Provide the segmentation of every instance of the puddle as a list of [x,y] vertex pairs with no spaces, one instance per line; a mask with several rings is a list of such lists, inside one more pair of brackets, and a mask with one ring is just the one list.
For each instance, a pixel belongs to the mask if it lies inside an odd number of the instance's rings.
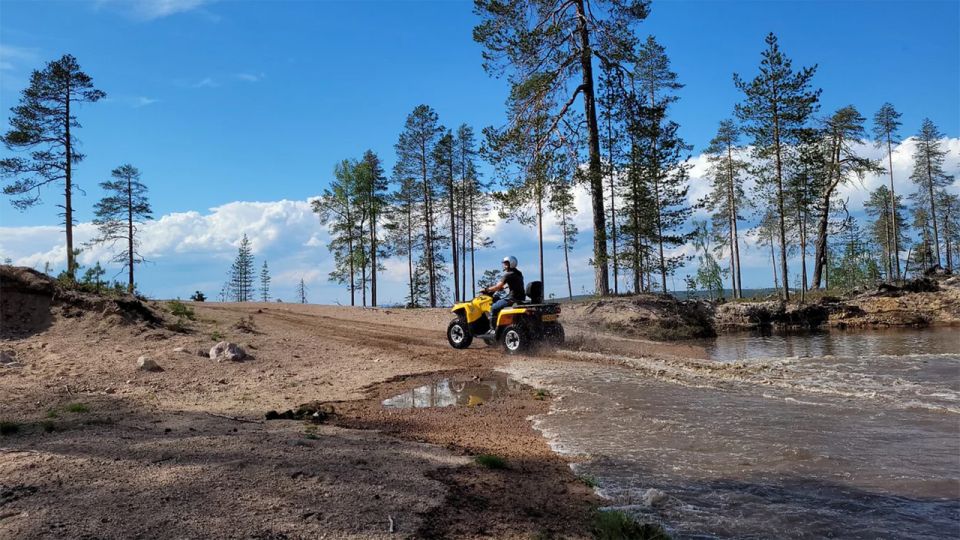
[[382,405],[386,408],[431,408],[455,406],[467,407],[480,405],[506,394],[509,389],[522,387],[520,382],[510,379],[505,375],[500,377],[496,376],[469,380],[460,380],[444,379],[434,383],[418,387],[393,397],[383,400]]

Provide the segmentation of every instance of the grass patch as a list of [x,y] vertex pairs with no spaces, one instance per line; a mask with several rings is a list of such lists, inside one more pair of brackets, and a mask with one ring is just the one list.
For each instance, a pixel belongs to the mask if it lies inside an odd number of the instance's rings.
[[0,424],[0,435],[14,435],[20,431],[20,424],[13,422],[2,421]]
[[594,538],[598,540],[670,540],[670,537],[659,524],[640,524],[623,511],[600,511],[595,514],[592,524],[591,529]]
[[55,431],[56,427],[54,422],[49,420],[45,420],[40,423],[40,425],[44,432],[49,433]]
[[475,462],[480,466],[492,469],[507,469],[507,463],[505,459],[496,455],[486,454],[480,454],[475,457]]
[[46,411],[46,417],[49,418],[53,419],[54,418],[58,418],[59,416],[58,412],[55,409],[51,408]]
[[548,391],[544,389],[537,389],[533,394],[534,399],[540,400],[544,400],[551,396],[550,395]]
[[86,413],[90,411],[89,407],[82,403],[71,403],[66,406],[65,410],[72,413]]
[[224,335],[220,330],[214,330],[216,331],[212,332],[210,336],[212,340],[218,342],[223,341],[225,336]]
[[588,475],[582,475],[577,478],[585,485],[589,487],[594,489],[598,487],[598,482],[594,476]]

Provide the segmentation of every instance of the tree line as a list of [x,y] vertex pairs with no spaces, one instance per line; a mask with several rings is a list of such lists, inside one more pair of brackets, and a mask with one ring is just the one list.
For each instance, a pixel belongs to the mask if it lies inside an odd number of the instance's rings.
[[[768,252],[774,284],[784,298],[813,289],[899,279],[940,267],[952,270],[960,252],[960,204],[945,170],[944,134],[927,118],[914,136],[912,181],[918,188],[906,198],[894,188],[893,149],[902,142],[900,113],[888,102],[873,115],[869,136],[886,157],[876,161],[864,155],[868,134],[867,118],[852,104],[821,116],[821,89],[814,87],[817,66],[795,68],[773,33],[766,37],[756,74],[732,77],[741,96],[706,148],[708,195],[690,204],[692,146],[683,139],[672,112],[684,87],[663,46],[652,36],[641,39],[635,27],[649,15],[649,2],[617,0],[479,0],[473,38],[483,47],[484,69],[509,82],[505,122],[483,128],[478,136],[471,126],[445,127],[432,107],[419,104],[408,116],[394,147],[396,162],[388,175],[375,151],[337,162],[329,185],[310,207],[329,228],[334,269],[328,278],[349,290],[351,305],[379,305],[378,279],[389,257],[406,263],[405,303],[410,306],[435,306],[474,295],[485,271],[477,268],[476,251],[492,247],[488,232],[492,215],[536,228],[539,278],[545,279],[544,227],[552,219],[560,233],[568,296],[573,296],[569,256],[580,235],[574,220],[580,210],[591,212],[593,242],[590,261],[597,295],[668,291],[667,280],[695,256],[699,265],[686,286],[722,292],[725,277],[735,298],[743,295],[740,249],[749,236]],[[78,151],[76,106],[106,97],[67,54],[31,75],[2,140],[17,155],[0,160],[4,192],[19,210],[38,204],[42,188],[62,186],[67,255],[66,279],[75,280],[77,247],[73,246],[75,167],[85,157]],[[134,266],[144,261],[137,248],[139,227],[152,216],[145,186],[135,166],[118,166],[101,186],[108,194],[94,207],[99,234],[89,245],[106,243],[119,249],[114,261],[128,271],[128,290],[134,290]],[[220,298],[254,301],[257,278],[248,239],[244,239]],[[864,207],[868,220],[859,224],[841,196],[844,186],[870,175],[886,174],[889,183],[871,192]],[[269,271],[264,260],[259,277],[260,300],[269,300]],[[589,210],[576,208],[574,192],[583,185],[590,195]],[[690,220],[695,209],[709,213],[708,221]],[[493,172],[487,180],[478,172],[486,166]],[[298,294],[305,301],[303,282]]]

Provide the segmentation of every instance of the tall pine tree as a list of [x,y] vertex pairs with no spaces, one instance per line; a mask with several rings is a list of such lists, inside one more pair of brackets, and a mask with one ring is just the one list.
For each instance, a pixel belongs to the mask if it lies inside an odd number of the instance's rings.
[[232,298],[236,302],[249,302],[254,300],[255,289],[254,286],[255,279],[254,260],[251,247],[250,242],[246,234],[244,234],[238,248],[238,254],[234,262],[231,267],[229,283],[229,287]]
[[944,136],[930,119],[924,119],[920,131],[915,138],[916,147],[913,155],[914,163],[913,171],[910,178],[919,188],[915,195],[918,203],[927,205],[929,212],[928,217],[932,232],[932,242],[935,265],[942,266],[936,192],[951,184],[953,177],[946,175],[943,168],[945,158],[948,151],[942,147],[941,140]]
[[48,185],[62,183],[64,196],[62,206],[66,237],[67,273],[70,279],[75,279],[75,267],[73,234],[74,216],[73,194],[76,187],[73,178],[74,167],[85,158],[77,149],[79,143],[74,131],[81,127],[76,115],[77,105],[99,101],[107,95],[94,87],[92,78],[81,70],[76,58],[70,55],[65,55],[58,60],[49,62],[43,70],[32,72],[29,86],[22,91],[19,104],[11,109],[10,129],[1,139],[9,150],[30,152],[29,157],[11,157],[0,160],[0,177],[11,179],[3,188],[3,194],[14,197],[11,202],[18,209],[23,210],[40,202],[40,190]]
[[740,209],[745,203],[741,175],[747,164],[739,158],[740,149],[738,146],[739,132],[732,120],[722,120],[716,134],[705,151],[710,165],[709,177],[711,184],[711,190],[701,203],[712,215],[713,232],[720,240],[720,246],[727,246],[729,251],[731,288],[734,298],[742,298],[742,292],[739,250],[738,222],[741,218]]
[[128,270],[128,292],[132,294],[135,289],[134,266],[144,261],[143,257],[137,252],[139,227],[147,220],[152,219],[152,212],[147,196],[147,186],[141,182],[140,171],[129,163],[112,170],[113,180],[103,182],[99,185],[108,193],[95,205],[95,216],[93,223],[98,227],[98,236],[92,240],[90,244],[108,243],[112,248],[119,242],[123,242],[122,247],[115,255],[111,262],[119,263]]
[[894,185],[894,177],[892,157],[892,149],[894,144],[899,144],[898,130],[901,125],[900,119],[902,115],[889,103],[884,103],[874,116],[873,123],[873,132],[875,145],[886,149],[890,187],[888,193],[889,199],[888,204],[891,218],[886,224],[891,228],[885,232],[889,238],[887,244],[891,245],[894,256],[894,273],[889,273],[888,279],[900,279],[900,239],[902,235],[898,228],[903,219],[898,219],[897,198]]
[[[632,27],[647,17],[649,2],[644,0],[475,0],[475,11],[483,20],[474,30],[474,39],[483,45],[484,68],[496,77],[507,72],[512,96],[519,96],[520,102],[510,123],[515,126],[538,121],[543,111],[526,106],[538,102],[552,104],[546,129],[539,131],[534,150],[539,150],[560,131],[586,132],[588,150],[587,179],[590,188],[593,218],[593,258],[596,294],[609,295],[608,261],[603,177],[593,64],[595,58],[613,64],[630,57],[634,42]],[[570,122],[574,104],[582,96],[584,122]]]
[[780,51],[777,38],[772,32],[766,38],[766,49],[762,52],[759,74],[749,83],[734,73],[735,86],[744,93],[744,102],[736,105],[736,115],[743,123],[743,131],[754,138],[753,145],[754,157],[759,160],[772,162],[773,173],[769,179],[774,186],[776,217],[779,237],[784,299],[789,300],[789,283],[788,279],[785,180],[784,162],[786,147],[795,143],[808,119],[817,109],[820,91],[811,89],[810,84],[817,66],[794,71],[790,60]]

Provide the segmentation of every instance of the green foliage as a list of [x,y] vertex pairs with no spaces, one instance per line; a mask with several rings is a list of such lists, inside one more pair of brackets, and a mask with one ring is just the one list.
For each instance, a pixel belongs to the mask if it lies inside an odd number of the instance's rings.
[[742,131],[753,138],[753,156],[769,173],[757,176],[758,189],[769,194],[777,227],[780,247],[781,271],[784,298],[789,299],[789,287],[787,261],[786,224],[788,218],[785,191],[785,178],[783,164],[786,160],[785,149],[800,142],[810,118],[818,109],[820,90],[812,90],[810,86],[816,70],[816,66],[793,71],[791,60],[780,51],[777,37],[771,32],[766,38],[766,49],[762,52],[758,76],[748,82],[734,73],[734,84],[744,95],[744,101],[735,107],[736,116],[743,122]]
[[213,341],[218,342],[224,340],[225,337],[223,333],[218,329],[213,331],[210,336]]
[[232,301],[239,302],[248,302],[254,300],[254,260],[251,247],[250,242],[246,234],[244,234],[238,248],[238,254],[234,262],[231,267],[227,293]]
[[11,109],[10,128],[0,139],[8,150],[26,153],[29,157],[16,156],[0,159],[0,177],[11,180],[3,186],[3,194],[12,197],[11,202],[18,209],[30,208],[40,202],[40,189],[62,183],[64,189],[58,191],[65,194],[63,208],[67,250],[67,273],[72,281],[75,277],[73,245],[74,212],[71,197],[77,189],[71,174],[72,167],[83,160],[84,155],[78,151],[79,142],[76,138],[77,131],[81,126],[75,114],[79,104],[96,102],[107,96],[104,92],[94,88],[91,77],[81,71],[76,58],[70,55],[63,55],[60,59],[49,62],[44,69],[32,72],[29,86],[22,91],[19,104]]
[[18,423],[6,421],[0,421],[0,435],[13,435],[19,432],[21,427]]
[[113,180],[103,182],[99,185],[107,194],[95,205],[95,216],[93,222],[98,228],[98,236],[90,241],[90,245],[105,244],[113,248],[120,246],[111,262],[119,264],[128,271],[128,292],[134,293],[134,266],[143,262],[143,257],[137,252],[140,242],[137,234],[139,226],[145,221],[152,219],[152,210],[146,196],[148,189],[141,181],[140,170],[129,164],[125,164],[114,169],[111,173]]
[[198,290],[190,297],[190,300],[194,302],[204,302],[206,301],[206,297],[203,292]]
[[268,261],[264,260],[260,275],[260,284],[261,302],[269,302],[270,300],[269,287],[271,279],[267,262]]
[[82,278],[80,284],[87,288],[91,289],[96,293],[100,294],[103,283],[102,279],[106,272],[101,266],[98,261],[94,266],[87,269]]
[[178,299],[167,302],[167,307],[171,314],[179,318],[184,318],[190,320],[195,320],[195,313],[193,309]]
[[613,511],[598,511],[594,517],[591,528],[591,532],[596,540],[670,540],[669,536],[659,524],[640,524],[624,512],[615,510]]
[[504,458],[495,455],[487,454],[480,454],[474,457],[474,462],[483,467],[493,469],[504,469],[508,468],[508,464]]
[[64,409],[65,411],[73,413],[86,413],[90,411],[89,407],[85,404],[77,402],[79,403],[72,403],[65,406]]

